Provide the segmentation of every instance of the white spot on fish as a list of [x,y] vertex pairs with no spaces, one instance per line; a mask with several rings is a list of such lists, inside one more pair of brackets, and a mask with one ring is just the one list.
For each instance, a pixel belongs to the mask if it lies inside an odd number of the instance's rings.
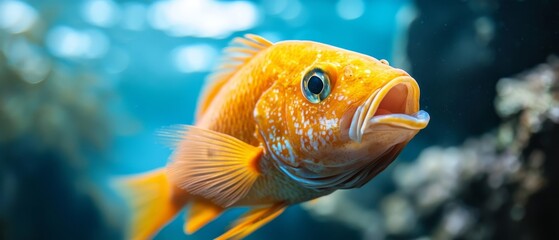
[[295,156],[293,152],[293,150],[289,141],[288,140],[284,140],[284,143],[289,155],[288,157],[290,162],[293,164],[295,164]]
[[325,142],[324,138],[321,138],[319,139],[322,145],[322,146],[326,146],[326,142]]
[[319,147],[318,149],[318,142],[316,141],[312,141],[311,144],[315,151],[318,151]]

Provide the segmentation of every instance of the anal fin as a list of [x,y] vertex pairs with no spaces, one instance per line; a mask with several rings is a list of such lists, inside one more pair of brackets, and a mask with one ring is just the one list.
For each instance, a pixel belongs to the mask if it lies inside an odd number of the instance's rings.
[[190,208],[187,219],[186,219],[184,227],[184,232],[187,234],[191,234],[195,232],[205,225],[219,216],[223,212],[223,208],[212,203],[208,201],[202,200],[194,200]]
[[257,208],[253,209],[246,213],[239,219],[235,222],[233,227],[225,233],[215,239],[217,240],[236,239],[241,239],[247,236],[275,218],[281,214],[285,210],[286,206],[285,204],[277,204],[267,207]]

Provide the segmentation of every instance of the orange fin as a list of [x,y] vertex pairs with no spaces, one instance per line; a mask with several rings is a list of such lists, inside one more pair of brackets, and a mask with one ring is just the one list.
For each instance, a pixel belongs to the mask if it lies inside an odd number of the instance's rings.
[[247,34],[243,37],[238,37],[234,39],[224,51],[224,55],[219,65],[214,72],[207,80],[208,84],[198,100],[199,104],[197,108],[196,119],[200,119],[201,117],[206,111],[212,101],[225,84],[241,67],[247,63],[256,55],[263,50],[273,45],[273,43],[259,36],[251,34]]
[[208,223],[216,218],[222,213],[224,209],[210,202],[202,200],[193,201],[189,211],[188,216],[185,222],[184,229],[185,234],[191,234],[195,232]]
[[131,208],[132,221],[129,231],[128,239],[147,239],[153,236],[156,232],[173,219],[186,203],[186,198],[178,200],[174,198],[172,193],[173,189],[168,180],[164,169],[160,169],[152,172],[135,176],[118,179],[114,183],[117,189],[123,196],[125,200]]
[[274,219],[278,216],[285,210],[286,206],[285,204],[276,204],[269,207],[257,208],[253,209],[246,213],[239,219],[235,222],[233,227],[225,233],[218,237],[216,240],[235,239],[241,239],[247,236],[269,222]]
[[184,126],[175,135],[182,137],[173,156],[167,167],[169,178],[176,185],[193,195],[200,196],[222,207],[228,207],[247,194],[254,183],[260,175],[259,165],[263,152],[263,148],[253,146],[231,136],[222,133],[193,126]]

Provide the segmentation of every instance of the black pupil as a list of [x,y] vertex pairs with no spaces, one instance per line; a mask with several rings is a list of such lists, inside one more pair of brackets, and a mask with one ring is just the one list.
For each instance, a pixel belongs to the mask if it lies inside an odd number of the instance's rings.
[[308,88],[311,93],[315,94],[319,94],[323,89],[324,85],[321,79],[317,76],[313,76],[309,79],[308,84]]

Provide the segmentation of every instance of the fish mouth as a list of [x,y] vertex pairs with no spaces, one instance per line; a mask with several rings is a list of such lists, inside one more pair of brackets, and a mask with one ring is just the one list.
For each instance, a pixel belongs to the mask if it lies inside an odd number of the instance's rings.
[[356,109],[353,115],[349,129],[349,137],[354,141],[361,142],[363,135],[369,132],[374,132],[377,125],[384,125],[418,131],[426,127],[430,119],[429,113],[419,109],[419,97],[420,93],[418,84],[414,79],[408,76],[401,76],[392,80],[369,96],[363,104]]

